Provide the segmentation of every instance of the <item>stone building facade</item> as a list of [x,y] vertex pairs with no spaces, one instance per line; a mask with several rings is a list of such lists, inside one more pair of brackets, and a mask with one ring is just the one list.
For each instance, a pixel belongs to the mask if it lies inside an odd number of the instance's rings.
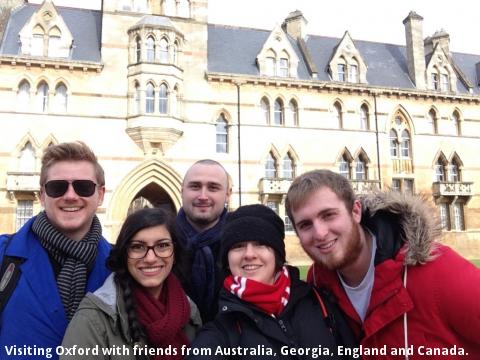
[[[346,31],[341,39],[306,34],[307,21],[300,11],[294,11],[278,26],[268,31],[264,30],[208,24],[208,0],[104,0],[102,10],[64,8],[46,0],[40,5],[26,3],[12,10],[0,47],[0,232],[13,232],[30,216],[40,211],[38,179],[42,152],[52,143],[81,139],[94,149],[106,171],[107,192],[104,204],[98,212],[106,237],[113,242],[121,224],[128,212],[142,206],[161,206],[177,211],[181,205],[181,180],[187,168],[196,160],[209,157],[220,161],[232,176],[233,192],[229,207],[261,202],[275,209],[283,218],[285,194],[293,177],[311,169],[326,168],[340,172],[350,179],[358,193],[390,188],[399,191],[421,193],[434,204],[443,226],[443,240],[468,258],[480,258],[480,164],[477,157],[480,146],[480,55],[451,53],[449,35],[442,30],[424,38],[421,16],[411,11],[403,22],[406,39],[405,46],[354,40]],[[288,256],[291,262],[307,261],[287,220]]]

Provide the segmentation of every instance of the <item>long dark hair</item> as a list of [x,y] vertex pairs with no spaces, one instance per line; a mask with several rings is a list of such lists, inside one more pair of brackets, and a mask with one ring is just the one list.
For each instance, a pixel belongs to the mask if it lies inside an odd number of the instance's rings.
[[145,333],[141,325],[138,320],[136,309],[136,304],[133,292],[136,282],[130,274],[128,270],[127,261],[128,261],[127,252],[128,246],[135,234],[144,229],[160,225],[164,225],[170,234],[174,248],[174,262],[172,271],[179,277],[181,281],[184,280],[186,255],[185,246],[182,239],[178,234],[173,214],[160,208],[146,208],[136,211],[128,216],[122,226],[116,242],[107,260],[107,266],[111,271],[115,273],[115,281],[122,291],[128,318],[130,332],[133,342],[142,342],[147,343]]

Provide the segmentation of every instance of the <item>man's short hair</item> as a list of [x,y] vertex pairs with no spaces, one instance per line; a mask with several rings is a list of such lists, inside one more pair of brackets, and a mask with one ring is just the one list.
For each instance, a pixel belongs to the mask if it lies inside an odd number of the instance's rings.
[[285,204],[287,214],[294,226],[295,222],[291,211],[296,209],[304,203],[308,197],[321,188],[326,187],[336,194],[345,204],[347,210],[352,211],[356,196],[348,179],[337,173],[327,170],[315,170],[307,172],[297,177],[292,183],[287,193]]
[[[227,189],[229,189],[231,187],[232,181],[231,177],[222,164],[215,160],[211,159],[201,159],[192,164],[188,170],[187,171],[191,169],[194,166],[199,164],[204,165],[219,166],[224,172],[226,176],[227,180]],[[184,176],[184,178],[183,181],[185,178]]]
[[74,142],[67,142],[49,146],[45,151],[42,157],[42,164],[40,174],[40,185],[43,186],[46,181],[48,169],[57,162],[64,161],[88,161],[94,166],[95,170],[96,179],[99,186],[105,186],[105,177],[103,168],[100,165],[96,156],[90,148],[82,141],[76,141]]

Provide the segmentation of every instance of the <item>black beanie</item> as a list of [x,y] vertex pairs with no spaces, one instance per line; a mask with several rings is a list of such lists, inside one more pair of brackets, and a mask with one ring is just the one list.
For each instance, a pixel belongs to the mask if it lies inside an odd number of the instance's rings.
[[286,261],[286,255],[284,239],[285,237],[284,222],[273,210],[266,206],[257,204],[238,207],[238,209],[228,215],[220,236],[222,249],[221,252],[222,268],[226,269],[228,265],[228,252],[232,246],[239,242],[250,241],[256,241],[261,244],[268,246],[274,249],[283,265]]

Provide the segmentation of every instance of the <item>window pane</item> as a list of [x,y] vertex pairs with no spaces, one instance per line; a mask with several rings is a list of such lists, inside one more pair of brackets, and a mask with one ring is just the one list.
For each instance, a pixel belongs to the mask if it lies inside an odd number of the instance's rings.
[[294,125],[298,125],[298,109],[296,104],[294,101],[290,101],[289,105],[289,109],[291,118],[291,123]]
[[137,114],[141,112],[141,97],[140,86],[137,84],[135,88],[135,105],[136,109],[135,109]]
[[136,38],[136,43],[135,47],[136,53],[136,61],[137,63],[141,61],[141,43],[140,38]]
[[51,57],[59,57],[63,54],[60,53],[61,39],[59,36],[50,36],[48,40],[48,56]]
[[349,163],[348,162],[345,157],[342,157],[341,161],[339,163],[339,173],[343,176],[348,179],[350,179]]
[[456,230],[460,231],[465,230],[464,223],[463,204],[456,203],[453,205],[454,217],[454,224],[455,230]]
[[337,67],[338,81],[344,82],[346,80],[345,77],[345,73],[346,65],[344,64],[338,64]]
[[448,91],[449,89],[449,79],[448,75],[444,74],[441,74],[441,90],[444,91]]
[[280,59],[279,68],[279,76],[284,77],[288,77],[289,75],[288,63],[288,59],[284,58],[282,58]]
[[285,215],[284,220],[285,227],[285,231],[288,231],[293,232],[294,230],[293,225],[290,219],[287,215]]
[[459,175],[458,166],[455,164],[451,164],[448,169],[448,181],[451,182],[458,182],[459,180]]
[[446,181],[445,180],[445,172],[444,167],[441,161],[440,160],[435,164],[434,168],[435,174],[435,181],[440,182]]
[[401,156],[404,157],[410,157],[410,139],[409,134],[407,130],[404,130],[402,133],[401,152]]
[[148,37],[147,40],[147,61],[152,62],[154,61],[155,55],[155,47],[154,40],[152,37]]
[[146,105],[145,112],[148,113],[152,113],[154,112],[154,108],[155,94],[153,85],[150,83],[148,83],[146,89]]
[[404,193],[411,194],[413,194],[413,187],[414,183],[412,179],[405,179],[404,182],[404,190],[403,188]]
[[159,93],[159,112],[162,114],[167,114],[168,110],[168,99],[167,88],[165,84],[163,84],[160,86]]
[[260,104],[263,118],[263,119],[266,125],[270,123],[270,119],[269,114],[270,114],[269,110],[269,103],[264,99],[262,99]]
[[393,191],[400,191],[401,186],[401,182],[400,179],[392,179],[392,183],[391,188]]
[[397,134],[395,130],[391,130],[390,133],[390,151],[391,157],[398,157],[398,145]]
[[357,159],[355,169],[356,176],[356,180],[365,180],[366,178],[366,170],[365,163],[363,160],[359,159]]
[[278,216],[279,209],[279,205],[277,201],[267,201],[267,202],[266,206],[273,210]]
[[282,125],[283,123],[283,112],[282,105],[279,100],[276,100],[274,106],[274,124],[277,125]]
[[435,90],[439,90],[439,81],[438,74],[434,73],[432,75],[432,89]]
[[23,81],[19,87],[18,98],[18,104],[20,109],[24,111],[27,110],[30,102],[30,85],[27,81]]
[[216,126],[216,152],[219,153],[227,153],[227,146],[228,136],[227,127],[227,123],[223,115],[223,114],[218,118]]
[[283,176],[281,177],[288,179],[293,179],[294,175],[293,168],[293,161],[290,157],[288,153],[283,159]]
[[67,110],[67,89],[65,85],[61,84],[59,85],[58,85],[55,91],[56,110],[60,112],[66,112]]
[[167,40],[163,38],[160,40],[159,49],[160,62],[164,63],[168,63],[168,42],[166,41]]
[[48,95],[49,90],[48,85],[44,83],[43,83],[38,86],[37,91],[37,95],[38,105],[39,111],[44,112],[48,111],[48,99],[49,93]]
[[360,110],[360,129],[365,130],[369,129],[368,128],[368,111],[366,107],[367,106],[362,106]]
[[18,231],[33,215],[33,201],[31,200],[18,200],[17,204],[16,213],[16,230]]
[[448,204],[444,203],[440,203],[439,206],[440,216],[441,226],[443,230],[450,230],[450,221],[449,208]]
[[350,65],[350,77],[349,82],[353,83],[357,83],[358,81],[358,66],[356,65]]
[[266,75],[271,76],[275,76],[275,59],[272,57],[267,57],[266,60]]
[[45,37],[41,34],[34,34],[32,38],[31,47],[31,55],[36,56],[43,56],[43,49],[44,41],[43,37]]
[[338,128],[342,128],[343,126],[342,111],[341,107],[337,102],[334,106],[334,114],[335,120],[337,124]]
[[265,174],[266,178],[275,178],[277,177],[276,168],[276,162],[272,154],[270,153],[269,153],[266,160],[265,167]]

